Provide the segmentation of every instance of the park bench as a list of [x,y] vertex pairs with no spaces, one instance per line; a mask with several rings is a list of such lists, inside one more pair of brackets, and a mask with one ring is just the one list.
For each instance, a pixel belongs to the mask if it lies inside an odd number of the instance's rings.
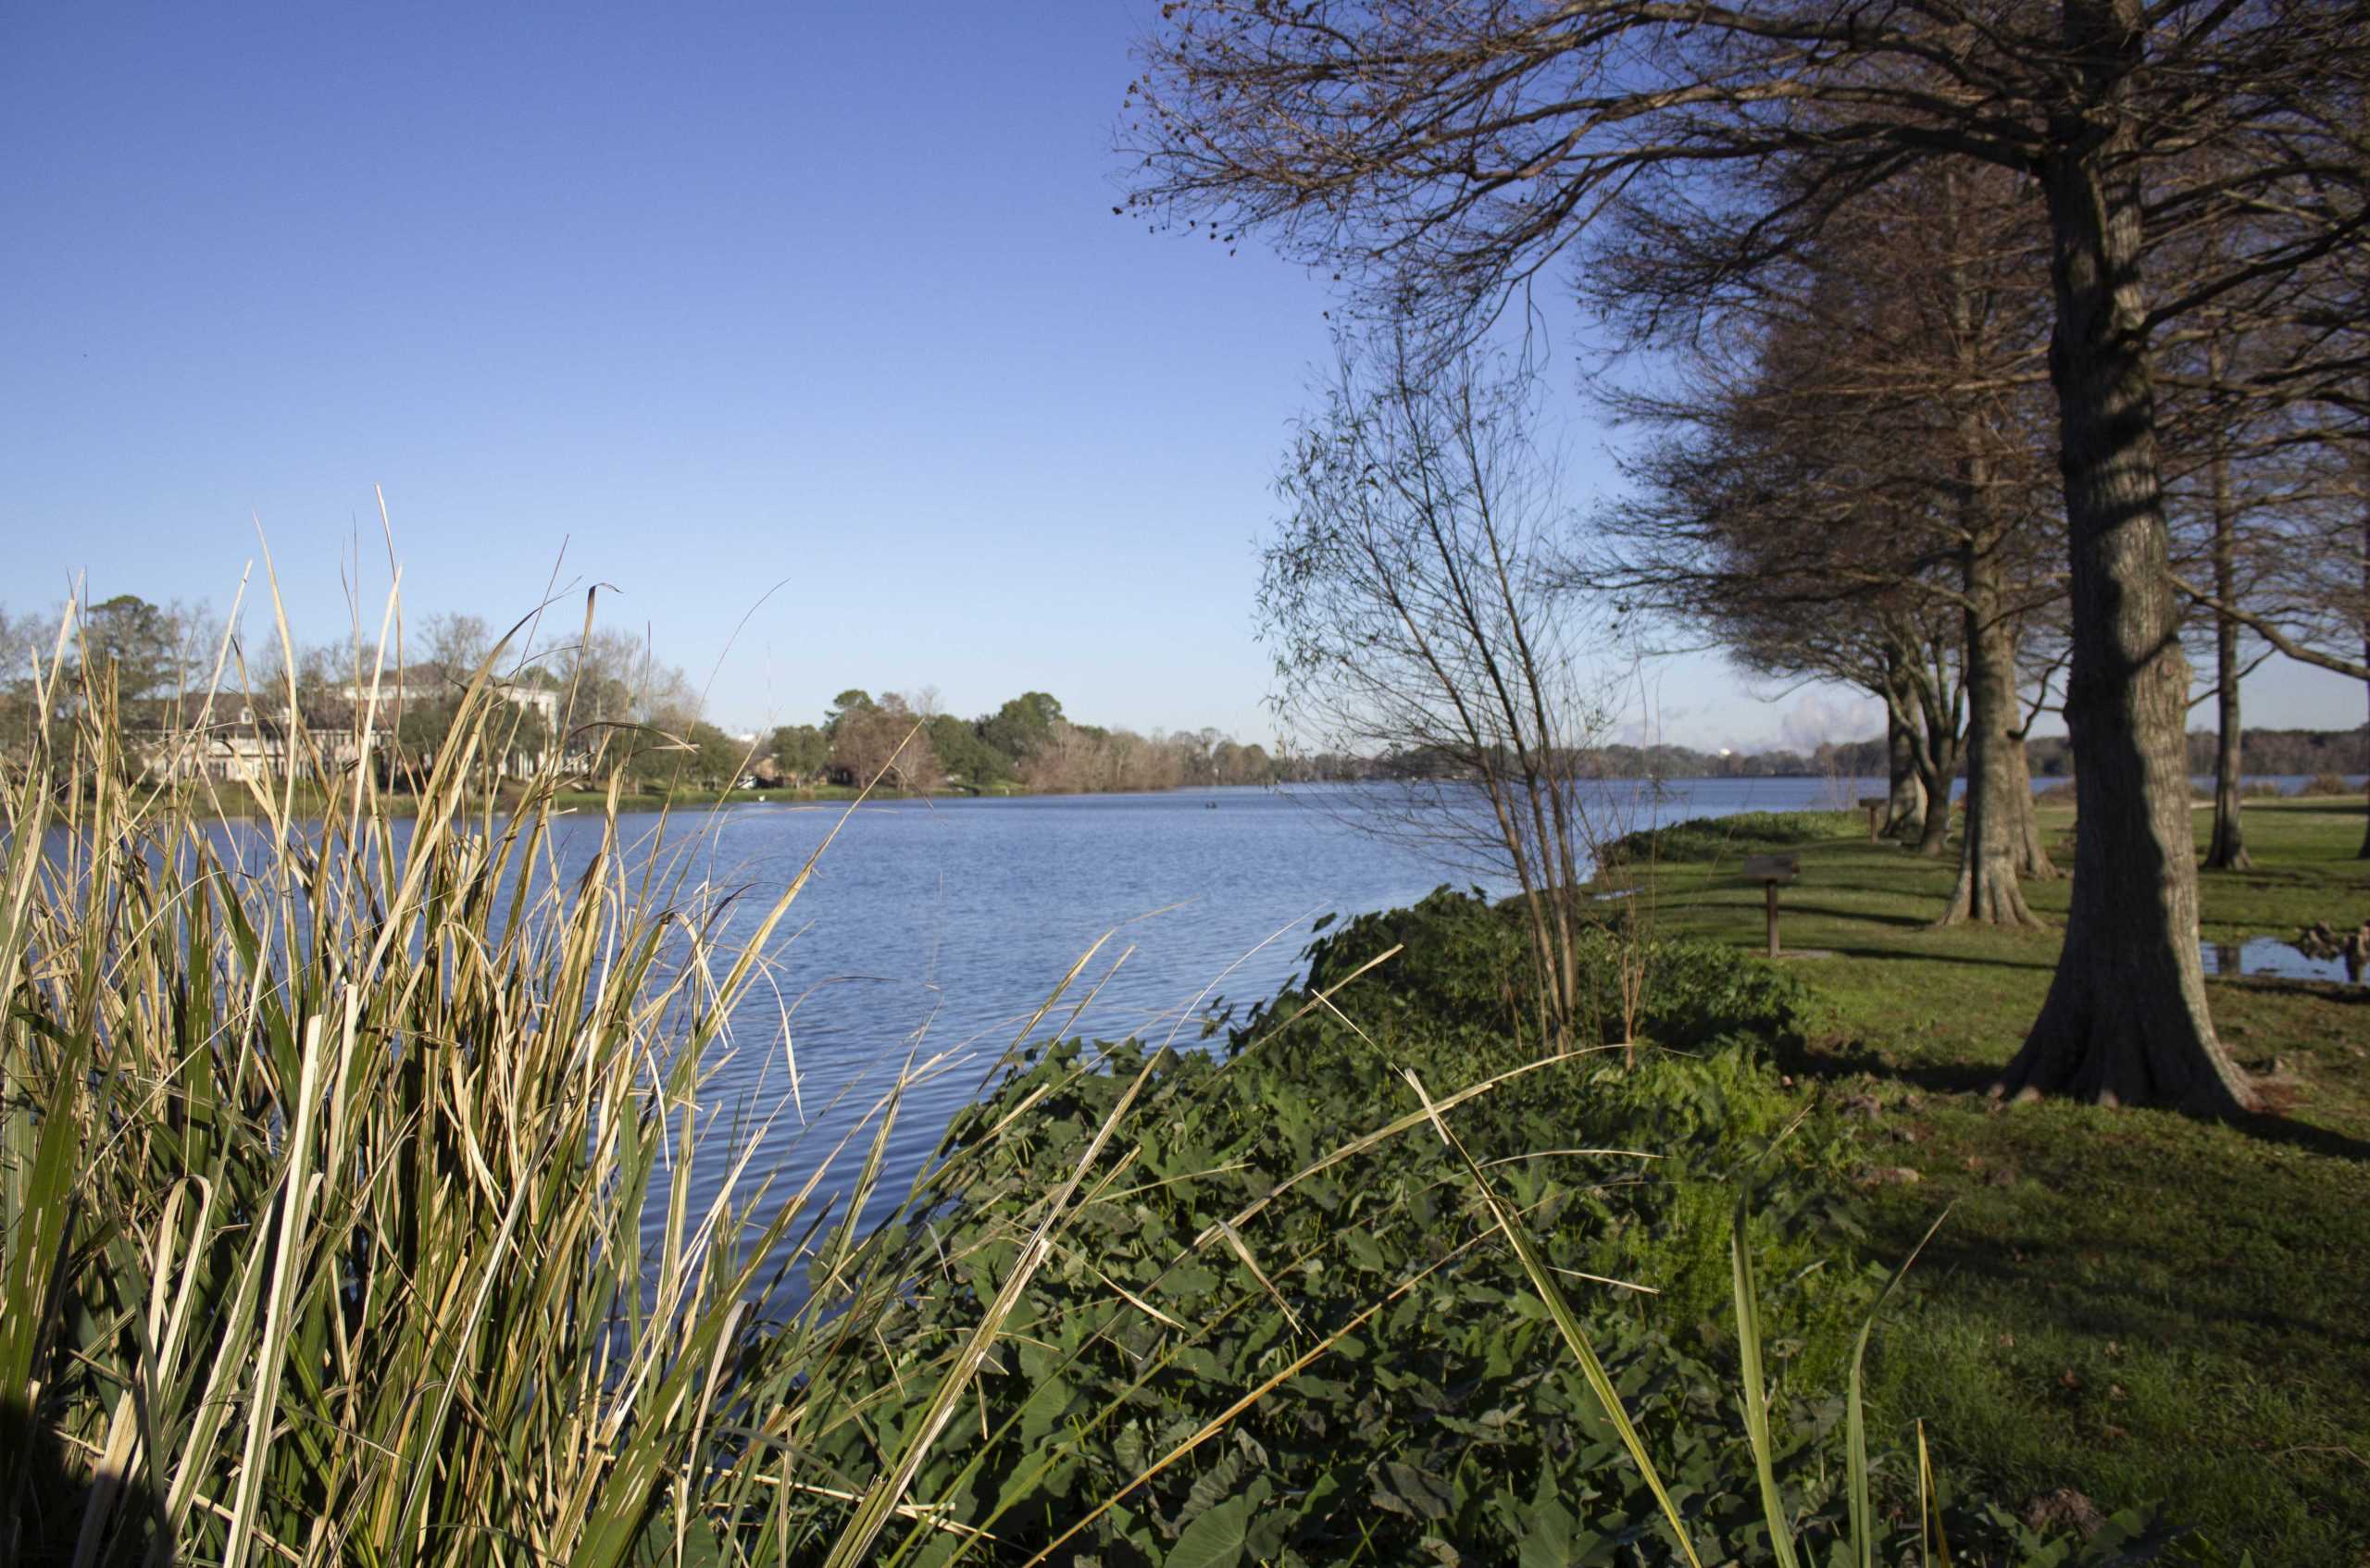
[[1795,879],[1799,873],[1799,860],[1795,855],[1747,855],[1744,862],[1744,880],[1762,884],[1765,890],[1767,933],[1767,956],[1774,959],[1781,955],[1779,933],[1779,887]]

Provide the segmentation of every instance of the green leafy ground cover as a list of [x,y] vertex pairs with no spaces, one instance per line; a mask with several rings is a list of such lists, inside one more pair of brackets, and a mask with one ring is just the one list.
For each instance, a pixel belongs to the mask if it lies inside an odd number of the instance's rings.
[[[1858,1246],[1860,1140],[1840,1117],[1812,1116],[1775,1062],[1804,1052],[1805,992],[1797,977],[1687,940],[1655,944],[1642,1034],[1655,1042],[1630,1070],[1613,1048],[1534,1065],[1511,978],[1524,948],[1505,912],[1444,890],[1414,909],[1355,919],[1314,948],[1306,987],[1262,1005],[1220,1051],[1148,1058],[1144,1046],[1061,1047],[1028,1064],[950,1135],[963,1174],[915,1237],[927,1257],[904,1313],[879,1325],[878,1424],[840,1426],[818,1456],[857,1490],[912,1437],[913,1406],[896,1391],[941,1379],[1018,1262],[1027,1218],[1009,1204],[1054,1189],[1131,1091],[1135,1139],[1080,1201],[1056,1254],[1029,1281],[978,1383],[917,1473],[911,1492],[966,1525],[903,1537],[912,1560],[1212,1564],[1399,1562],[1647,1563],[1678,1561],[1652,1495],[1458,1160],[1425,1123],[1411,1071],[1557,1276],[1708,1562],[1775,1562],[1740,1401],[1729,1234],[1744,1181],[1753,1183],[1749,1235],[1772,1399],[1773,1478],[1808,1562],[1859,1562],[1850,1551],[1842,1399],[1852,1345],[1884,1276]],[[2002,1506],[1964,1487],[1946,1518],[1959,1562],[2071,1562],[2076,1546],[2027,1529]],[[1878,1434],[1872,1562],[1920,1560],[1913,1429]],[[2138,1522],[2127,1518],[2090,1546],[2097,1562]]]
[[[1917,1270],[1915,1307],[1879,1345],[1878,1427],[1924,1416],[1943,1471],[2019,1500],[2069,1486],[2105,1506],[2159,1498],[2203,1533],[2191,1548],[2207,1561],[2358,1564],[2370,1559],[2370,991],[2246,977],[2208,980],[2219,1032],[2242,1062],[2272,1078],[2285,1114],[2243,1126],[2208,1126],[2166,1114],[2049,1104],[1999,1110],[1981,1094],[2037,1013],[2059,952],[2056,930],[1930,929],[1955,867],[1849,838],[1802,846],[1801,880],[1784,892],[1786,945],[1831,951],[1835,957],[1785,965],[1808,989],[1808,1046],[1786,1070],[1860,1125],[1871,1171],[1870,1243],[1879,1256],[1906,1248],[1946,1206],[1951,1216]],[[2292,801],[2248,807],[2252,871],[2202,876],[2204,938],[2227,944],[2370,916],[2370,864],[2352,858],[2363,835],[2358,801]],[[1661,867],[1653,894],[1661,928],[1749,949],[1762,943],[1762,891],[1716,865]],[[2027,885],[2036,911],[2062,920],[2067,883]],[[2071,811],[2049,810],[2042,826],[2070,863]]]

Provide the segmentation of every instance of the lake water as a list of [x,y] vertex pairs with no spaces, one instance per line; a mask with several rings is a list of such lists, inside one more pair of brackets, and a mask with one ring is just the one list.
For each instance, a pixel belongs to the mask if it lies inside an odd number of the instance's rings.
[[[750,1172],[796,1183],[854,1130],[858,1145],[836,1156],[830,1186],[854,1175],[879,1101],[907,1074],[872,1212],[877,1219],[907,1191],[956,1110],[979,1096],[1013,1044],[1069,1036],[1196,1041],[1218,1007],[1269,998],[1297,977],[1313,920],[1408,904],[1445,881],[1503,896],[1512,886],[1478,865],[1450,863],[1403,832],[1407,798],[1390,787],[1307,786],[1116,795],[875,803],[850,814],[842,805],[746,803],[673,818],[658,853],[726,906],[716,937],[735,948],[825,840],[838,831],[771,950],[771,964],[733,1017],[732,1053],[703,1094],[718,1141],[764,1121]],[[1832,809],[1884,790],[1879,779],[1692,779],[1606,786],[1599,805],[1607,831],[1746,810]],[[600,840],[596,815],[564,816],[555,837],[564,875],[573,876]],[[2250,973],[2322,973],[2285,944],[2257,942],[2235,966]],[[726,1163],[712,1147],[694,1164],[693,1196],[704,1204]],[[661,828],[657,816],[629,814],[619,823],[623,842],[645,845]],[[236,854],[269,852],[253,824],[224,826]],[[1041,1021],[1031,1020],[1090,952],[1087,966]],[[2237,955],[2208,951],[2209,968]]]
[[[1388,788],[1308,786],[1116,795],[881,803],[847,814],[837,804],[738,803],[678,832],[710,888],[745,889],[723,940],[754,923],[835,827],[839,831],[793,911],[769,977],[746,999],[733,1023],[739,1053],[709,1085],[709,1102],[773,1114],[750,1170],[801,1180],[910,1067],[921,1075],[903,1094],[875,1206],[878,1213],[906,1191],[954,1112],[972,1100],[1073,965],[1093,950],[1088,967],[1029,1035],[1192,1040],[1221,1001],[1242,1005],[1272,995],[1297,977],[1313,919],[1404,905],[1446,881],[1503,895],[1511,886],[1470,865],[1455,866],[1386,831],[1404,800]],[[1704,779],[1610,787],[1609,810],[1629,827],[1751,810],[1828,809],[1883,790],[1881,780]],[[2244,968],[2319,971],[2289,949],[2282,964],[2264,946]],[[694,1189],[705,1194],[715,1160],[703,1159]],[[630,840],[656,819],[621,822]],[[852,1171],[862,1150],[837,1156]]]
[[[840,828],[776,947],[774,973],[744,1002],[733,1023],[740,1053],[711,1084],[707,1099],[774,1114],[751,1169],[799,1179],[870,1111],[909,1063],[927,1068],[903,1097],[876,1207],[904,1195],[956,1109],[969,1101],[1073,965],[1103,941],[1085,971],[1030,1036],[1194,1040],[1219,1000],[1241,1005],[1273,995],[1298,974],[1313,919],[1408,904],[1445,881],[1502,895],[1512,887],[1472,865],[1454,866],[1387,832],[1402,798],[1387,788],[1304,787],[868,804],[846,819],[840,805],[737,804],[698,823],[695,859],[709,887],[747,889],[724,940],[755,922],[835,826]],[[1822,809],[1881,788],[1871,780],[1713,779],[1621,787],[1608,805],[1627,827],[1749,810]],[[630,839],[655,823],[630,818],[620,824]],[[861,1150],[838,1156],[853,1170]],[[798,1092],[787,1096],[794,1056]]]

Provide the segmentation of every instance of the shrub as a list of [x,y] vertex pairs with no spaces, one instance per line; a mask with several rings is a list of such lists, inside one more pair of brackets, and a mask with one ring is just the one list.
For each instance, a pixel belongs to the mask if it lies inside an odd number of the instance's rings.
[[1603,846],[1599,860],[1607,866],[1650,860],[1686,863],[1715,861],[1756,851],[1848,838],[1863,824],[1860,815],[1830,812],[1753,812],[1702,817],[1626,834]]
[[2314,775],[2300,785],[2296,792],[2299,797],[2340,797],[2362,793],[2361,790],[2349,782],[2338,773],[2326,770]]

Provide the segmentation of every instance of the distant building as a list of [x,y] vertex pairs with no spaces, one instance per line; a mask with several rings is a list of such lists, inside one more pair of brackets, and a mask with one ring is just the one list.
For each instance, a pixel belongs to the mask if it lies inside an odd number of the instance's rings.
[[[400,681],[392,675],[378,682],[352,681],[330,689],[330,696],[351,706],[359,706],[374,699],[380,713],[403,704],[430,704],[452,699],[467,689],[467,678],[449,674],[441,666],[407,666]],[[555,688],[496,680],[493,689],[504,701],[536,713],[547,726],[556,727],[561,693]]]
[[[402,680],[348,681],[303,697],[300,723],[285,700],[258,706],[256,694],[235,691],[187,695],[171,702],[148,703],[151,715],[130,717],[125,739],[140,776],[156,779],[257,781],[284,778],[293,771],[328,776],[351,770],[363,753],[361,730],[368,721],[372,762],[380,774],[427,765],[429,756],[408,756],[394,729],[402,712],[450,702],[464,689],[434,666],[410,667]],[[547,687],[505,683],[496,686],[498,699],[540,716],[545,736],[557,734],[560,693]],[[547,751],[539,746],[510,749],[498,759],[501,777],[516,778],[532,775],[549,760]]]

